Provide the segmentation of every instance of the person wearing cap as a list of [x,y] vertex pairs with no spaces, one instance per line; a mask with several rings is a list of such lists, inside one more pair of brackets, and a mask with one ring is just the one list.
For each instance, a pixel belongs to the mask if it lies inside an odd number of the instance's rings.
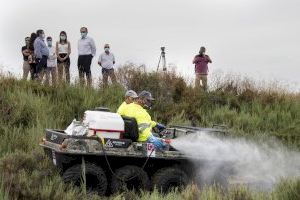
[[125,112],[129,104],[133,103],[134,99],[136,99],[138,96],[136,92],[132,90],[128,90],[125,94],[125,100],[120,106],[117,111],[118,114],[123,115],[124,115]]
[[154,136],[153,136],[152,132],[153,122],[150,115],[149,114],[146,110],[147,108],[151,108],[154,99],[149,91],[142,91],[138,96],[138,97],[133,103],[129,104],[127,108],[124,113],[125,116],[132,117],[136,119],[138,125],[139,133],[138,142],[146,142],[153,143],[155,147],[155,148],[163,150],[162,149],[164,148],[164,144],[162,140]]
[[104,53],[102,53],[99,57],[98,63],[102,68],[103,84],[105,88],[108,84],[108,78],[109,76],[111,80],[114,85],[116,82],[116,77],[114,71],[115,58],[113,53],[110,52],[110,48],[109,44],[105,44],[104,47]]

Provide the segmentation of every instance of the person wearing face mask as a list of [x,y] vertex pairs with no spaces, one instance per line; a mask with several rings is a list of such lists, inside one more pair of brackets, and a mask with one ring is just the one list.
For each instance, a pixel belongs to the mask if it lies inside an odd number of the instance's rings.
[[117,83],[116,82],[116,77],[114,73],[114,67],[113,69],[115,62],[115,58],[113,54],[113,53],[110,52],[110,48],[109,44],[105,44],[104,47],[104,53],[102,53],[99,57],[98,64],[102,67],[103,83],[103,84],[105,88],[108,84],[108,78],[109,76],[113,84]]
[[85,26],[80,29],[81,37],[78,42],[78,55],[79,53],[78,60],[78,68],[79,72],[80,84],[83,85],[85,84],[85,80],[84,76],[86,76],[88,86],[91,86],[92,82],[91,71],[90,66],[91,68],[92,59],[96,54],[96,48],[94,40],[90,37],[87,36],[88,32],[88,30]]
[[47,46],[44,41],[45,37],[44,31],[40,29],[41,30],[37,30],[37,37],[34,42],[34,52],[36,60],[37,66],[37,70],[38,80],[41,81],[42,81],[44,73],[47,67],[47,60],[49,56],[49,50]]
[[49,85],[50,79],[50,75],[52,79],[52,85],[55,85],[56,83],[56,78],[57,60],[56,51],[52,44],[52,39],[49,35],[49,37],[47,37],[47,43],[49,51],[49,56],[47,60],[47,68],[45,74],[46,72],[46,77],[45,84],[48,85]]
[[25,40],[25,46],[22,47],[21,52],[22,50],[23,60],[23,79],[26,80],[27,80],[29,72],[31,73],[30,66],[28,59],[28,58],[30,55],[30,51],[29,47],[30,41],[30,37],[26,37]]
[[71,47],[70,43],[67,39],[67,35],[65,31],[61,31],[60,33],[59,40],[56,44],[56,51],[58,66],[57,65],[58,71],[58,81],[61,83],[63,79],[64,76],[66,81],[69,85],[70,81],[70,70],[69,72],[70,66],[70,61]]
[[152,121],[151,117],[146,110],[147,109],[151,108],[152,104],[154,100],[151,93],[147,91],[142,91],[138,96],[134,102],[128,105],[126,110],[124,112],[124,116],[135,118],[137,122],[138,126],[139,133],[138,142],[144,142],[153,143],[156,149],[158,149],[162,150],[164,147],[164,143],[161,139],[154,136],[153,137],[152,130],[154,121]]
[[[205,54],[206,49],[204,48],[206,47],[201,47],[199,53],[199,54],[194,57],[193,64],[195,64],[195,74],[196,72],[195,86],[196,88],[200,88],[200,85],[202,85],[203,90],[206,91],[207,89],[207,83],[208,67],[208,63],[212,63],[212,61],[209,56]],[[200,84],[200,80],[201,82],[202,84]]]

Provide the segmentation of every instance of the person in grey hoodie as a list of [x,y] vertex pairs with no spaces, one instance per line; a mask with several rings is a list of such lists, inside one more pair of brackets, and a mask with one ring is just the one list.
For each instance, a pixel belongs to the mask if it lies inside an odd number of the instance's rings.
[[34,52],[36,59],[37,66],[37,70],[38,80],[41,81],[42,81],[43,75],[47,67],[47,60],[49,56],[49,50],[44,40],[45,40],[45,35],[43,30],[39,29],[38,31],[37,29],[37,37],[34,42]]

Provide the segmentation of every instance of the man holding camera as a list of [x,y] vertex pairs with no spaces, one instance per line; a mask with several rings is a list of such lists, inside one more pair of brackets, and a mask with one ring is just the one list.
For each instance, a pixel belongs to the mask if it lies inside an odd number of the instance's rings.
[[205,54],[206,49],[204,48],[206,47],[201,47],[199,53],[199,54],[194,57],[193,64],[195,64],[195,72],[196,74],[195,87],[198,88],[201,86],[205,92],[207,89],[207,83],[208,67],[208,63],[212,63],[212,62],[209,56]]

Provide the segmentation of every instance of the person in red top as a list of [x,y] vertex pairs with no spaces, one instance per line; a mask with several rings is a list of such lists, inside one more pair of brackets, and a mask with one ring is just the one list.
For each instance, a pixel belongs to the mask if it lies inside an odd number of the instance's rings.
[[[194,57],[193,64],[195,64],[195,75],[196,73],[195,87],[198,88],[202,85],[202,87],[206,92],[207,88],[207,83],[208,67],[208,63],[212,63],[212,62],[209,56],[205,54],[206,49],[204,48],[206,47],[201,47],[199,53],[199,54]],[[201,81],[201,85],[200,83]]]

